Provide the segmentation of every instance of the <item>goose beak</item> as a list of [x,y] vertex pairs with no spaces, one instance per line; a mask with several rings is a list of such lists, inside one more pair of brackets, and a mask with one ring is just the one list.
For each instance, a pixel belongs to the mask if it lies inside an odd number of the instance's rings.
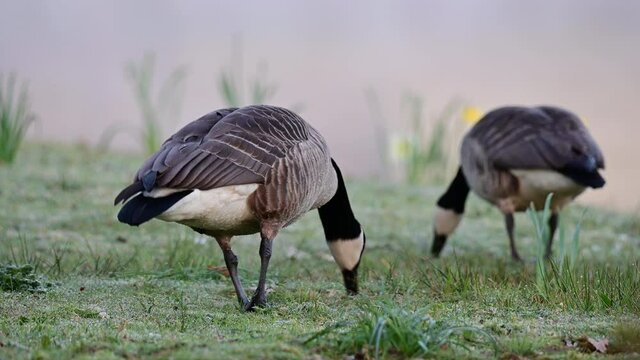
[[345,287],[347,291],[348,295],[356,295],[358,292],[358,271],[357,266],[355,269],[351,270],[344,270],[342,271],[344,282]]
[[438,234],[434,229],[433,244],[432,242],[431,252],[432,256],[438,258],[442,250],[443,249],[447,239],[447,235],[443,234],[442,235]]

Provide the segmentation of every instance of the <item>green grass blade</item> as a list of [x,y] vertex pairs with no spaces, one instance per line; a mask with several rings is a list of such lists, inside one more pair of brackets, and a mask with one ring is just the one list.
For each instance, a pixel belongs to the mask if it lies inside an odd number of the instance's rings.
[[16,97],[17,76],[11,73],[5,82],[5,76],[0,76],[0,164],[5,163],[9,164],[13,162],[19,148],[34,117],[30,109],[29,96],[27,85],[23,84]]

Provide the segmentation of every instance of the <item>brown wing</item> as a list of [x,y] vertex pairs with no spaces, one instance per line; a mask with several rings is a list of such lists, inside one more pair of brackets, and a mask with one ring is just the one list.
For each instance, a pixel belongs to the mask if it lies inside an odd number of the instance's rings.
[[225,109],[212,112],[187,125],[171,137],[162,145],[161,149],[149,158],[138,171],[133,184],[116,197],[116,203],[126,199],[142,189],[149,191],[153,188],[196,189],[208,189],[225,186],[255,183],[264,183],[267,174],[277,160],[284,157],[289,149],[299,142],[306,141],[309,135],[307,124],[296,114],[283,108],[261,105],[244,107],[239,109]]
[[601,151],[587,130],[577,116],[565,110],[553,107],[536,107],[532,108],[518,107],[506,107],[489,112],[466,136],[475,140],[482,147],[489,162],[497,168],[506,169],[549,169],[558,170],[573,166],[587,167],[604,168],[604,160]]

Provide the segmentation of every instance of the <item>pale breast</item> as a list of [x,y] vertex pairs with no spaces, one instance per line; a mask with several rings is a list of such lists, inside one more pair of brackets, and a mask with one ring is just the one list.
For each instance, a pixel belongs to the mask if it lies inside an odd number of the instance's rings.
[[518,195],[514,198],[517,210],[522,210],[527,208],[532,201],[538,209],[543,208],[546,198],[549,193],[554,193],[553,204],[554,207],[562,207],[585,190],[585,188],[567,177],[557,172],[550,170],[511,170],[512,174],[517,177],[519,184]]
[[[157,217],[161,220],[180,223],[195,228],[206,230],[212,234],[251,234],[259,231],[259,222],[248,205],[247,198],[258,188],[259,184],[250,184],[246,185],[236,185],[206,190],[195,190],[190,194],[179,201],[166,211]],[[158,189],[158,193],[167,192],[166,190]]]

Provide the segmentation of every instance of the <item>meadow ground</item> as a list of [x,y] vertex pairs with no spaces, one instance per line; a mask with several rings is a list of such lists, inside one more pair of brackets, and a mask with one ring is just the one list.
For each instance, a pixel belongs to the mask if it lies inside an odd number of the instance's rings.
[[[609,342],[607,358],[637,358],[640,353],[640,216],[573,205],[562,214],[566,237],[563,246],[556,241],[555,252],[569,255],[562,266],[558,257],[541,272],[535,261],[538,243],[532,221],[526,214],[516,217],[518,247],[527,260],[524,265],[511,263],[501,215],[488,205],[472,196],[465,219],[438,261],[429,258],[433,205],[444,186],[411,187],[356,181],[347,183],[355,212],[367,231],[367,248],[361,268],[361,293],[353,298],[345,295],[337,266],[332,262],[317,214],[312,212],[277,237],[269,273],[269,307],[252,313],[240,312],[217,244],[179,225],[154,221],[136,229],[116,222],[113,197],[130,179],[143,157],[99,152],[87,148],[29,144],[22,149],[15,165],[0,168],[0,358],[340,358],[413,357],[472,358],[595,358],[603,355],[580,352],[586,337]],[[241,276],[248,289],[256,285],[259,261],[257,236],[236,238],[233,245],[240,261]],[[572,232],[582,217],[578,248],[573,250]],[[32,265],[36,277],[29,276],[30,267],[15,268],[9,265]],[[568,258],[577,254],[577,260],[570,264]]]

